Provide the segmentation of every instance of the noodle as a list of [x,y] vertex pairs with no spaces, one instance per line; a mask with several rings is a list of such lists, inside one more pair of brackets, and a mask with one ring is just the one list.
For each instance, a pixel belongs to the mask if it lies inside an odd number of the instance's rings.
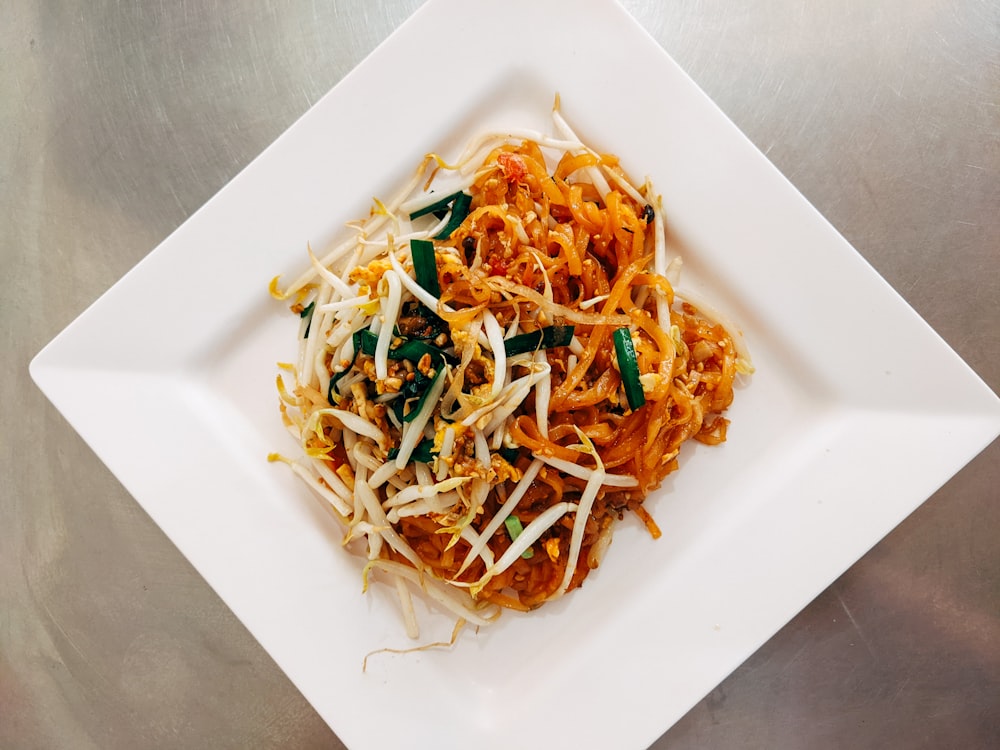
[[[291,309],[304,319],[299,363],[278,380],[282,419],[301,443],[303,456],[285,460],[349,528],[348,539],[366,538],[369,563],[364,575],[381,570],[398,593],[408,633],[417,633],[409,587],[415,586],[468,622],[488,623],[504,608],[527,611],[580,586],[608,549],[613,523],[632,511],[656,538],[660,529],[641,503],[677,466],[682,444],[691,439],[710,446],[725,442],[735,379],[752,371],[740,335],[675,295],[670,279],[680,262],[667,262],[662,208],[649,183],[636,187],[613,158],[581,144],[556,109],[552,115],[561,141],[537,133],[518,138],[491,134],[474,141],[454,166],[431,154],[421,163],[410,188],[353,226],[357,235],[319,258],[310,251],[311,269],[282,293],[272,281],[272,295],[296,300]],[[452,175],[458,192],[429,190]],[[429,180],[422,179],[431,161],[437,164]]]

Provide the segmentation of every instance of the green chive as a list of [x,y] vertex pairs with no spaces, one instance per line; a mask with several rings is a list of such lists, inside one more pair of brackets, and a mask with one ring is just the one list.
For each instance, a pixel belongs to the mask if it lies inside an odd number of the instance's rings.
[[[455,357],[434,346],[430,345],[419,339],[409,339],[394,348],[390,348],[387,354],[387,358],[396,360],[405,359],[417,363],[425,353],[430,355],[432,360],[448,362],[453,364],[459,361]],[[356,350],[360,349],[364,353],[370,356],[374,356],[378,339],[378,336],[368,329],[364,329],[354,333],[354,345]]]
[[456,197],[452,207],[450,219],[440,233],[433,238],[436,239],[447,239],[462,223],[468,215],[470,211],[472,197],[465,193],[459,193]]
[[315,306],[315,300],[314,300],[300,312],[300,318],[307,320],[303,334],[303,338],[308,338]]
[[630,408],[634,411],[646,404],[642,385],[639,379],[639,372],[637,358],[630,332],[626,326],[614,331],[613,335],[617,359],[626,395]]
[[416,279],[417,283],[426,291],[435,297],[440,297],[441,292],[437,272],[435,252],[433,243],[426,240],[413,239],[410,243],[411,252],[413,260]]
[[[518,538],[523,531],[523,527],[518,517],[510,514],[504,521],[508,534],[513,543]],[[533,555],[533,550],[530,546],[520,555],[524,559],[530,559]]]
[[[403,379],[403,383],[396,398],[391,401],[391,407],[398,421],[411,421],[415,417],[404,415],[405,405],[418,400],[424,395],[433,381],[418,371],[414,371],[412,379]],[[410,412],[414,416],[417,412]]]
[[[417,446],[411,454],[411,461],[426,463],[431,463],[437,454],[433,449],[434,440],[425,438]],[[395,460],[399,453],[399,449],[394,447],[390,449],[387,455],[387,460]]]
[[378,336],[367,329],[357,331],[353,335],[353,341],[355,352],[362,352],[370,356],[374,356],[378,338]]
[[458,359],[436,347],[430,345],[419,339],[410,339],[394,349],[390,349],[389,357],[393,359],[406,359],[417,363],[425,353],[431,355],[432,359],[437,359],[452,363],[457,363]]
[[535,351],[541,348],[549,348],[568,345],[572,340],[574,333],[574,326],[548,326],[526,334],[521,334],[505,340],[504,345],[506,356],[512,356],[518,354]]
[[457,191],[427,206],[409,214],[410,221],[428,214],[435,214],[440,211],[447,209],[452,202],[456,200],[463,191]]
[[404,415],[403,422],[409,422],[413,421],[424,406],[428,395],[433,385],[444,373],[444,368],[439,368],[432,379],[430,379],[415,405],[410,412]]

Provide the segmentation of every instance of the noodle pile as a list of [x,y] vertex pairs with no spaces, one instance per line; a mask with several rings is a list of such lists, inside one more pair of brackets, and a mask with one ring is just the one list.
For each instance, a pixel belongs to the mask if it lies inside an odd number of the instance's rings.
[[528,611],[579,586],[607,550],[614,522],[634,511],[656,538],[660,532],[641,503],[677,467],[680,448],[689,438],[712,446],[725,440],[735,378],[752,370],[742,340],[722,317],[701,303],[699,310],[673,292],[681,261],[667,258],[662,207],[649,184],[638,187],[628,180],[614,156],[599,154],[581,143],[555,108],[555,136],[525,132],[486,135],[470,144],[455,165],[428,154],[407,189],[353,226],[353,235],[312,261],[307,272],[283,291],[272,281],[272,292],[303,318],[298,361],[278,377],[282,419],[302,445],[302,457],[284,460],[322,498],[347,529],[345,541],[365,540],[365,581],[376,570],[397,588],[410,636],[418,634],[410,593],[414,586],[465,621],[485,625],[505,607]]

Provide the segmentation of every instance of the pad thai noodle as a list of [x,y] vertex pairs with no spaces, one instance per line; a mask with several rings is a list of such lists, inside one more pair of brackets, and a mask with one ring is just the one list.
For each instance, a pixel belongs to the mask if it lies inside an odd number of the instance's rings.
[[505,608],[529,611],[578,587],[603,558],[616,521],[633,512],[656,538],[660,532],[642,502],[677,465],[685,441],[714,445],[725,441],[735,378],[753,370],[740,334],[722,315],[700,300],[674,293],[681,260],[668,257],[663,207],[651,184],[630,181],[616,158],[583,145],[557,109],[553,111],[553,134],[529,131],[487,134],[473,141],[453,164],[430,153],[402,192],[387,202],[376,201],[369,217],[351,225],[349,237],[310,257],[307,272],[284,289],[275,278],[270,291],[301,317],[298,362],[285,364],[277,380],[282,418],[303,449],[301,457],[270,456],[287,462],[343,524],[346,540],[366,555],[365,587],[373,576],[396,587],[409,635],[417,636],[412,594],[418,590],[467,623],[487,624]]

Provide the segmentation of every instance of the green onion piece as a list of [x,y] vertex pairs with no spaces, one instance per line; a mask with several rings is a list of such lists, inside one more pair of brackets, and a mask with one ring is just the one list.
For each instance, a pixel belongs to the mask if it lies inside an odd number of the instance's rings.
[[[523,531],[523,527],[518,517],[514,515],[509,515],[504,521],[508,534],[513,543],[518,538]],[[524,559],[530,559],[534,554],[533,549],[530,547],[520,556]]]
[[[411,454],[411,461],[415,461],[423,463],[431,463],[437,454],[433,449],[434,440],[425,438],[417,446]],[[390,449],[387,455],[387,461],[393,461],[398,455],[399,449],[395,447]]]
[[362,352],[370,356],[374,356],[376,348],[378,336],[367,329],[357,331],[353,335],[353,341],[355,352]]
[[406,401],[406,398],[401,395],[398,396],[389,403],[392,410],[397,420],[402,422],[404,417],[404,409]]
[[[388,358],[396,360],[406,359],[418,364],[424,353],[431,355],[432,360],[448,362],[454,364],[458,362],[457,358],[434,346],[430,345],[419,339],[410,339],[394,348],[390,348],[387,354]],[[359,350],[370,356],[374,356],[378,337],[366,328],[354,334],[354,341],[355,351]]]
[[625,326],[614,331],[613,336],[617,359],[626,395],[630,408],[634,411],[645,405],[645,398],[642,385],[639,379],[639,371],[636,353],[629,329]]
[[[457,358],[436,347],[430,345],[419,339],[410,339],[394,348],[390,348],[387,354],[388,358],[397,360],[404,359],[417,363],[425,353],[430,355],[432,359],[452,363],[457,363]],[[374,357],[378,336],[367,329],[363,329],[354,334],[354,341],[355,349]]]
[[392,410],[398,420],[403,422],[403,410],[406,404],[419,399],[427,390],[433,381],[417,369],[413,374],[413,380],[408,380],[403,377],[403,384],[399,391],[399,395],[392,400]]
[[300,318],[307,320],[303,334],[303,338],[308,338],[315,306],[315,300],[314,300],[300,312]]
[[454,364],[458,362],[457,358],[436,347],[430,345],[419,339],[410,339],[394,349],[390,350],[389,357],[393,359],[407,359],[416,363],[420,360],[424,353],[430,354],[432,359],[437,359]]
[[443,376],[445,369],[444,367],[438,369],[433,378],[429,380],[426,386],[420,396],[415,406],[406,414],[402,417],[404,422],[410,422],[414,420],[423,407],[427,398],[428,394],[432,389],[434,383]]
[[447,208],[463,191],[457,191],[427,206],[409,214],[410,221],[428,214],[434,214]]
[[439,234],[434,237],[434,239],[447,239],[462,223],[469,214],[472,199],[470,195],[463,192],[457,195],[452,206],[451,216],[446,225]]
[[411,253],[413,259],[416,281],[423,289],[435,297],[440,297],[441,292],[438,277],[434,247],[431,241],[415,239],[410,242]]
[[526,334],[521,334],[505,340],[504,347],[506,355],[511,356],[518,354],[535,351],[541,348],[548,348],[568,345],[574,336],[574,326],[548,326]]
[[[393,413],[400,422],[404,421],[404,411],[406,404],[419,399],[426,391],[432,380],[418,371],[413,372],[414,378],[411,380],[404,379],[403,384],[398,393],[397,397],[391,401]],[[410,421],[414,418],[410,417]]]
[[[436,313],[420,302],[415,300],[409,300],[403,304],[401,312],[394,328],[394,333],[396,337],[422,340],[435,339],[443,332],[450,337],[450,326],[439,317]],[[413,330],[414,326],[419,326],[418,321],[423,323],[422,330]],[[407,324],[407,332],[401,332],[400,324]]]

